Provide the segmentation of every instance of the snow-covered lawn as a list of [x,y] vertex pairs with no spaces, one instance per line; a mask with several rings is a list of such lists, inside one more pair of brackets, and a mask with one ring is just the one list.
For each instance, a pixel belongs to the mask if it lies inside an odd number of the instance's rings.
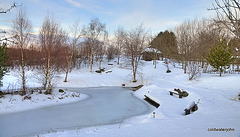
[[[155,110],[156,119],[151,114],[140,116],[125,120],[124,122],[116,125],[108,125],[81,129],[60,131],[42,135],[39,136],[47,137],[64,136],[62,137],[89,136],[98,136],[103,137],[107,136],[118,137],[126,136],[131,137],[143,137],[148,136],[157,137],[161,136],[166,137],[178,136],[191,137],[203,137],[201,136],[210,137],[214,136],[231,137],[240,136],[240,101],[235,101],[231,99],[235,97],[240,93],[240,74],[225,74],[221,77],[216,74],[202,74],[201,77],[196,80],[188,81],[188,77],[178,65],[175,69],[171,64],[170,67],[171,73],[166,73],[166,66],[160,60],[155,70],[151,62],[143,62],[140,72],[137,78],[138,82],[134,84],[130,82],[132,77],[131,70],[118,66],[114,61],[113,65],[103,65],[107,70],[111,70],[113,72],[100,74],[94,73],[89,73],[89,69],[85,68],[78,70],[74,70],[69,75],[67,84],[63,82],[65,74],[58,74],[55,80],[56,86],[61,87],[88,87],[111,86],[120,86],[124,83],[128,86],[132,86],[140,84],[145,85],[139,90],[133,93],[143,100],[145,94],[152,96],[160,102],[160,107]],[[174,96],[169,96],[169,91],[175,88],[186,90],[189,94],[189,96],[181,99]],[[197,111],[186,116],[184,114],[184,110],[192,101],[199,102]],[[12,78],[10,74],[3,79],[5,84]],[[222,131],[215,131],[217,130],[224,130]],[[31,81],[35,81],[30,79],[29,82]]]

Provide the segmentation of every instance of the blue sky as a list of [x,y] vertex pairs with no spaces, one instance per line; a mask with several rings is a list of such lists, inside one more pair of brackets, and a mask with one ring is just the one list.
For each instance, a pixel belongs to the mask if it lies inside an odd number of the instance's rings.
[[[22,4],[26,12],[28,17],[31,21],[33,25],[35,32],[37,32],[43,21],[43,20],[48,13],[52,14],[62,25],[66,29],[76,21],[79,21],[81,25],[89,23],[91,19],[96,17],[106,24],[107,28],[110,33],[114,32],[119,26],[121,26],[127,29],[130,29],[139,25],[142,23],[146,29],[148,29],[154,34],[156,34],[167,29],[171,29],[178,24],[179,24],[186,20],[197,18],[208,18],[214,16],[214,11],[208,11],[207,8],[211,8],[215,0],[14,0],[16,1],[8,0],[0,0],[0,8],[4,9],[10,6],[14,1],[18,4]],[[11,25],[11,22],[16,14],[17,9],[13,9],[10,13],[4,14],[0,14],[0,29],[10,29]]]

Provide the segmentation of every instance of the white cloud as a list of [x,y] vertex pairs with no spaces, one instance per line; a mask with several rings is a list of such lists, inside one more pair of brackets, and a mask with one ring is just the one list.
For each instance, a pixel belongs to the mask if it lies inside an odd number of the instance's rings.
[[88,1],[84,1],[86,2],[82,1],[81,4],[79,1],[73,0],[64,0],[73,6],[74,6],[78,8],[82,8],[92,12],[105,14],[108,15],[112,14],[114,13],[110,11],[106,11],[106,10],[105,8],[100,6],[96,4],[94,3],[96,2]]
[[76,7],[80,8],[84,7],[82,4],[77,1],[73,0],[64,0],[66,1],[72,5]]
[[128,14],[124,14],[119,17],[116,21],[115,23],[119,25],[123,25],[125,28],[130,29],[139,25],[142,23],[143,23],[143,25],[146,29],[150,29],[153,33],[158,33],[167,29],[172,29],[174,26],[179,24],[180,22],[176,20],[172,19],[161,18],[161,16],[155,16],[149,13],[143,12],[139,12],[133,12]]

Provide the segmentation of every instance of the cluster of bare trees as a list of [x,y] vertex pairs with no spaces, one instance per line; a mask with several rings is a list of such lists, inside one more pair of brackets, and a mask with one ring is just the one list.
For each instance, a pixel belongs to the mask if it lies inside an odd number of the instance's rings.
[[189,73],[189,77],[190,81],[195,75],[199,74],[200,69],[196,68],[196,66],[202,68],[202,69],[205,73],[207,68],[208,64],[206,59],[208,55],[211,48],[217,46],[218,46],[220,40],[224,39],[230,42],[232,38],[227,29],[222,29],[222,27],[217,23],[213,20],[209,20],[205,19],[200,20],[194,19],[196,20],[192,20],[186,21],[175,28],[175,32],[177,39],[178,49],[179,51],[178,60],[182,62],[182,68],[184,69],[184,73]]
[[216,28],[214,24],[214,22],[203,19],[204,20],[196,20],[196,19],[192,21],[186,21],[175,28],[175,32],[177,39],[178,48],[179,52],[179,60],[182,61],[182,66],[184,70],[184,73],[187,73],[187,68],[189,60],[190,61],[194,61],[201,62],[203,67],[209,50],[212,46],[216,45],[219,38],[219,32]]
[[57,54],[61,54],[60,49],[66,45],[68,39],[65,31],[61,28],[59,23],[53,18],[49,16],[45,18],[39,32],[39,44],[41,48],[43,55],[44,62],[42,66],[44,72],[42,73],[44,74],[43,81],[43,87],[46,91],[47,94],[51,94],[52,87],[52,83],[51,82],[53,77],[54,71],[54,66],[55,68],[57,64],[58,66],[59,57],[64,57],[64,54],[60,56],[57,56]]
[[42,84],[46,94],[51,94],[53,86],[53,82],[52,81],[56,72],[61,71],[65,72],[65,77],[64,82],[67,82],[68,73],[74,68],[80,68],[83,63],[90,68],[90,72],[93,72],[93,65],[96,61],[99,65],[99,69],[101,69],[101,63],[105,54],[109,60],[113,59],[116,55],[118,59],[118,65],[120,57],[124,52],[130,59],[133,72],[133,81],[135,82],[139,62],[141,58],[141,54],[146,45],[147,33],[142,26],[140,26],[128,31],[120,27],[114,32],[114,38],[110,41],[108,37],[108,33],[106,30],[106,25],[97,18],[92,19],[88,24],[81,27],[77,21],[67,30],[64,30],[59,22],[53,17],[48,15],[44,20],[39,30],[38,35],[34,35],[32,29],[32,25],[25,13],[23,9],[20,9],[12,24],[12,27],[15,43],[8,46],[8,51],[9,59],[8,64],[12,66],[12,68],[19,66],[20,70],[19,75],[21,78],[22,92],[23,96],[27,93],[26,80],[27,82],[26,73],[27,68],[37,69],[38,73],[38,78]]
[[[180,24],[173,29],[173,32],[171,31],[160,32],[150,43],[151,47],[158,49],[163,55],[162,56],[166,58],[165,60],[166,64],[168,64],[170,60],[176,60],[182,63],[182,69],[183,67],[185,73],[191,74],[190,79],[192,79],[194,75],[192,74],[197,74],[200,69],[195,68],[196,65],[201,67],[204,68],[204,65],[208,65],[206,63],[206,59],[209,51],[211,47],[216,46],[218,43],[220,37],[224,38],[227,37],[226,33],[212,20],[203,19],[199,20],[197,19],[193,19],[195,20],[188,20]],[[192,71],[194,70],[196,72],[187,72],[187,70]],[[152,56],[156,56],[155,53],[152,53]]]
[[[37,54],[40,54],[39,58],[36,58],[36,60],[42,60],[37,65],[41,67],[43,71],[43,88],[47,90],[46,91],[47,94],[51,93],[52,86],[51,81],[52,75],[52,71],[54,67],[54,65],[57,65],[56,60],[60,60],[55,58],[59,57],[61,56],[53,56],[58,54],[60,49],[60,48],[57,47],[62,47],[66,42],[67,41],[67,37],[63,30],[62,30],[57,22],[49,17],[46,18],[43,23],[40,29],[39,34],[38,41],[36,41],[33,42],[32,37],[33,39],[32,30],[32,26],[23,9],[19,9],[18,13],[13,21],[12,30],[14,37],[15,45],[15,49],[10,50],[9,53],[11,53],[11,51],[20,52],[20,59],[18,54],[13,53],[8,55],[14,59],[14,56],[18,55],[16,60],[14,61],[18,61],[18,62],[21,67],[21,72],[19,72],[19,76],[21,77],[22,93],[24,96],[26,93],[26,76],[25,71],[27,64],[27,63],[31,63],[33,62],[28,62],[28,56],[30,56],[29,53],[38,53],[35,55],[31,55],[33,56],[37,56]],[[35,42],[35,45],[37,45],[36,43],[39,42],[37,50],[34,49],[33,46],[34,42]]]
[[[175,29],[175,34],[176,34],[179,53],[179,60],[181,60],[183,65],[184,73],[187,73],[187,69],[187,67],[189,71],[195,71],[194,74],[198,74],[199,69],[195,68],[196,66],[200,66],[205,69],[207,65],[206,59],[208,55],[210,48],[218,45],[219,41],[223,39],[226,40],[228,45],[232,50],[235,57],[238,57],[240,53],[239,53],[238,49],[239,49],[240,24],[239,20],[240,4],[237,0],[215,0],[212,10],[216,11],[217,15],[215,19],[210,20],[204,19],[200,20],[194,19],[196,20],[190,20],[186,21],[179,25]],[[239,67],[239,60],[236,60],[237,69]],[[193,72],[188,72],[188,73],[192,75],[188,78],[192,79]],[[207,70],[202,70],[205,71]]]
[[[100,51],[96,54],[100,57],[98,58],[101,65],[102,57],[105,51],[103,45],[104,43],[101,42],[105,41],[107,41],[108,37],[108,35],[106,29],[106,25],[100,22],[99,19],[95,18],[97,19],[92,19],[90,23],[88,25],[83,27],[82,33],[85,38],[86,38],[86,42],[90,48],[90,72],[92,72],[93,59],[95,51]],[[101,66],[98,67],[101,69]],[[98,50],[95,49],[97,48]],[[101,40],[102,38],[102,41]]]
[[67,82],[67,77],[72,68],[78,65],[82,62],[81,60],[90,60],[90,71],[92,71],[92,66],[94,57],[97,57],[100,63],[100,64],[105,53],[105,48],[104,46],[108,40],[107,36],[106,26],[97,19],[92,19],[88,25],[81,28],[78,23],[73,24],[70,28],[70,33],[62,28],[60,23],[55,19],[51,16],[47,16],[44,20],[39,30],[39,36],[32,34],[32,25],[25,13],[23,9],[19,9],[18,13],[13,21],[12,26],[12,32],[14,36],[14,44],[10,45],[8,49],[9,60],[8,64],[14,66],[12,67],[20,66],[20,70],[19,75],[21,77],[22,93],[24,96],[26,93],[26,76],[25,71],[27,67],[34,67],[39,69],[39,79],[42,83],[46,94],[51,94],[53,86],[52,80],[56,71],[64,71],[66,75],[64,82]]

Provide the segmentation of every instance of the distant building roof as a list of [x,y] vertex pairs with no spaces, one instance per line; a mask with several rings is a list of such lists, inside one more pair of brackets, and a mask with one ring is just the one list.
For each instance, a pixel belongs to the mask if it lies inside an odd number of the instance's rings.
[[151,48],[147,48],[143,51],[146,52],[152,52],[161,54],[161,51],[157,50],[159,49]]

